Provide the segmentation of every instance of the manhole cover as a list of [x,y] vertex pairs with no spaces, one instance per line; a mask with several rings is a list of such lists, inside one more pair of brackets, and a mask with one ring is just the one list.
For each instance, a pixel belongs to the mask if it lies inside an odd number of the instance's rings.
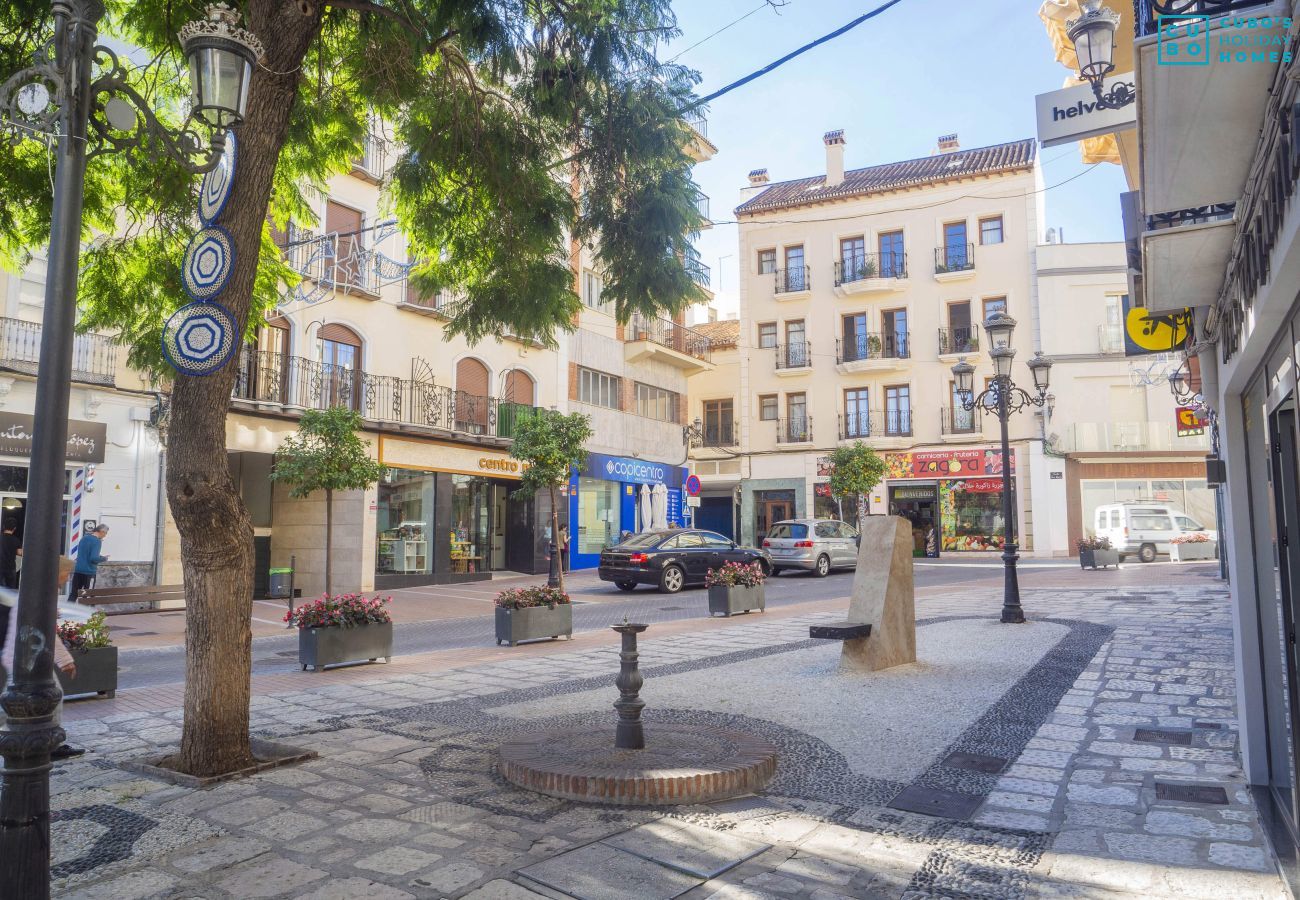
[[1219,805],[1229,805],[1226,791],[1223,787],[1170,783],[1156,781],[1155,786],[1157,800],[1164,800]]
[[1160,729],[1136,728],[1133,740],[1136,742],[1157,743],[1185,746],[1189,746],[1192,738],[1191,732]]
[[891,808],[960,821],[968,820],[984,800],[981,796],[960,793],[942,789],[917,786],[910,786],[901,792],[887,805]]
[[1002,771],[1007,764],[1007,760],[1003,758],[976,753],[954,752],[944,759],[942,764],[952,768],[989,774],[996,774]]

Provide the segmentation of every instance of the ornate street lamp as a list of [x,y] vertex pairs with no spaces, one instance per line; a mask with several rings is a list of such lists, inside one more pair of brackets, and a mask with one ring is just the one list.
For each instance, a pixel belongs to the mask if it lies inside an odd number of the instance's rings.
[[1020,601],[1017,572],[1018,548],[1011,471],[1011,456],[1008,421],[1011,414],[1030,406],[1045,407],[1055,399],[1049,393],[1051,361],[1039,352],[1027,364],[1033,378],[1035,394],[1030,394],[1013,383],[1011,375],[1015,352],[1010,345],[1016,321],[1003,313],[995,313],[986,320],[984,327],[993,345],[990,354],[994,361],[995,376],[987,389],[976,395],[974,391],[974,367],[963,357],[951,368],[957,399],[965,411],[974,411],[977,407],[996,414],[1000,424],[1002,469],[1002,500],[1004,527],[1004,601],[1001,616],[1002,623],[1023,623],[1025,619]]
[[1081,0],[1081,15],[1067,22],[1067,36],[1074,46],[1079,66],[1079,77],[1090,84],[1100,108],[1119,109],[1135,102],[1135,94],[1124,84],[1116,84],[1103,95],[1104,78],[1113,71],[1114,37],[1120,21],[1120,15],[1103,6],[1101,0]]
[[104,153],[136,149],[169,158],[194,174],[210,171],[221,163],[226,128],[240,124],[245,110],[252,63],[262,55],[262,46],[252,34],[235,27],[239,17],[222,3],[210,8],[207,21],[186,26],[182,35],[196,89],[193,110],[179,128],[168,128],[131,84],[115,52],[96,43],[104,8],[101,0],[52,0],[54,34],[29,66],[0,83],[0,126],[14,141],[33,135],[53,140],[55,177],[30,468],[24,542],[24,572],[16,610],[15,672],[0,701],[8,720],[0,731],[0,750],[5,762],[0,798],[0,890],[6,897],[49,898],[49,793],[50,755],[66,738],[56,719],[61,693],[53,665],[61,540],[61,517],[86,161]]

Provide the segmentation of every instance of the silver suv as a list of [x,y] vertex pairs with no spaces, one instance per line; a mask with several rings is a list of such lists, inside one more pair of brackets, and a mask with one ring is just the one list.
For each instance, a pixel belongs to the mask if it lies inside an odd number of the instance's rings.
[[800,519],[782,521],[772,525],[761,545],[770,554],[772,566],[771,574],[776,576],[781,570],[797,568],[811,571],[817,577],[824,577],[835,567],[854,567],[857,561],[859,534],[854,527],[834,519]]

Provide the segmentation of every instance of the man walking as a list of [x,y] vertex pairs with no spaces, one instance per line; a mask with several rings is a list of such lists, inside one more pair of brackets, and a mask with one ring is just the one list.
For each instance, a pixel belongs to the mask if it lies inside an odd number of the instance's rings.
[[16,534],[16,521],[10,516],[4,520],[0,537],[0,587],[16,589],[18,584],[17,558],[22,555],[21,539]]
[[91,532],[83,537],[80,543],[74,569],[70,598],[74,603],[82,590],[93,588],[98,566],[109,558],[101,553],[103,539],[107,536],[109,529],[107,525],[100,524]]

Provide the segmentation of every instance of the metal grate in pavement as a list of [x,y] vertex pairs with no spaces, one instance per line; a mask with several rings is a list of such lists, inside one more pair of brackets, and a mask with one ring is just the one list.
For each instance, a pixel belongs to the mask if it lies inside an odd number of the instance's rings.
[[1133,741],[1137,742],[1184,746],[1190,746],[1192,738],[1192,732],[1167,729],[1137,728],[1134,733]]
[[1155,785],[1156,799],[1192,803],[1218,805],[1229,805],[1225,788],[1217,786],[1182,784],[1156,781]]

